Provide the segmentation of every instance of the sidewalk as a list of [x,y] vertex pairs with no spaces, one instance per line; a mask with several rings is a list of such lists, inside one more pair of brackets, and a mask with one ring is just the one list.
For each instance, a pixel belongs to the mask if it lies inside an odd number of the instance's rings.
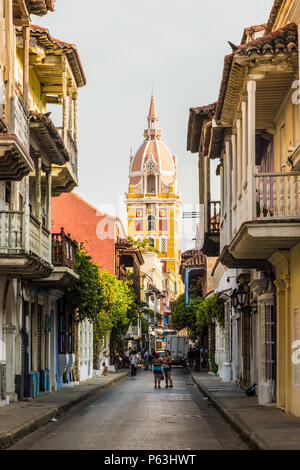
[[79,403],[111,387],[124,379],[128,376],[128,370],[110,374],[106,377],[100,377],[89,380],[69,388],[64,388],[54,392],[46,394],[33,400],[16,402],[4,407],[0,408],[0,449],[5,449],[41,426],[45,425],[54,417],[56,418]]
[[258,405],[257,397],[248,397],[237,385],[223,382],[218,376],[195,372],[188,370],[195,383],[201,391],[219,411],[223,416],[235,429],[244,440],[249,444],[252,449],[261,450],[300,450],[300,418],[297,418],[278,409],[272,404],[265,406]]

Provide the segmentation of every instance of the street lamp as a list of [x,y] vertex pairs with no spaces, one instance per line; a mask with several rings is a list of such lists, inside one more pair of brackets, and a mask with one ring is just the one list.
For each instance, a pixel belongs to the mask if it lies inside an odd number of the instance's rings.
[[238,308],[238,304],[237,289],[234,289],[231,296],[231,301],[233,306],[235,310]]
[[238,305],[239,305],[241,309],[245,309],[243,308],[245,307],[247,302],[248,292],[244,289],[242,285],[240,284],[238,289],[237,292],[236,291]]
[[231,298],[232,305],[236,311],[237,307],[238,308],[249,313],[256,313],[257,311],[257,301],[252,301],[252,305],[248,305],[248,291],[244,289],[244,287],[240,284],[238,289],[234,289],[232,293]]

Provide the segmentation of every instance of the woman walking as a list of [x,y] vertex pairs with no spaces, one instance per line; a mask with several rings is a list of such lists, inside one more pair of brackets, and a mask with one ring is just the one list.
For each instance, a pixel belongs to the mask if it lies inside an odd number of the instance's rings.
[[166,351],[165,354],[163,362],[164,362],[164,372],[166,383],[165,388],[171,387],[172,388],[173,388],[172,375],[171,376],[172,370],[172,359],[171,355],[169,351]]
[[138,361],[137,352],[135,351],[133,351],[129,358],[131,367],[131,379],[136,379],[137,365]]
[[120,363],[120,356],[116,349],[114,352],[114,364],[115,372],[118,372],[119,369],[121,364]]
[[155,353],[155,356],[153,360],[153,364],[154,380],[154,388],[161,388],[160,383],[164,378],[163,372],[162,369],[162,365],[163,361],[159,354],[160,353]]

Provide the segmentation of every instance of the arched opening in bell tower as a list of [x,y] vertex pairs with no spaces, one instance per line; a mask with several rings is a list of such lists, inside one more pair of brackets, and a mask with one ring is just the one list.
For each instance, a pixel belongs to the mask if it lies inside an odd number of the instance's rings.
[[148,175],[147,180],[147,193],[154,193],[156,192],[155,183],[155,177],[152,173],[151,175]]

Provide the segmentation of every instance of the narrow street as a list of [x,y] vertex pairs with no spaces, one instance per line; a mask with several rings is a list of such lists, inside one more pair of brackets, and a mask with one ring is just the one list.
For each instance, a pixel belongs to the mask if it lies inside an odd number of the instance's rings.
[[149,371],[139,370],[137,380],[127,380],[76,407],[61,418],[57,423],[53,422],[31,434],[10,448],[12,450],[167,450],[248,450],[247,446],[230,427],[221,416],[204,398],[187,374],[181,369],[174,369],[174,389],[153,389],[153,373]]

